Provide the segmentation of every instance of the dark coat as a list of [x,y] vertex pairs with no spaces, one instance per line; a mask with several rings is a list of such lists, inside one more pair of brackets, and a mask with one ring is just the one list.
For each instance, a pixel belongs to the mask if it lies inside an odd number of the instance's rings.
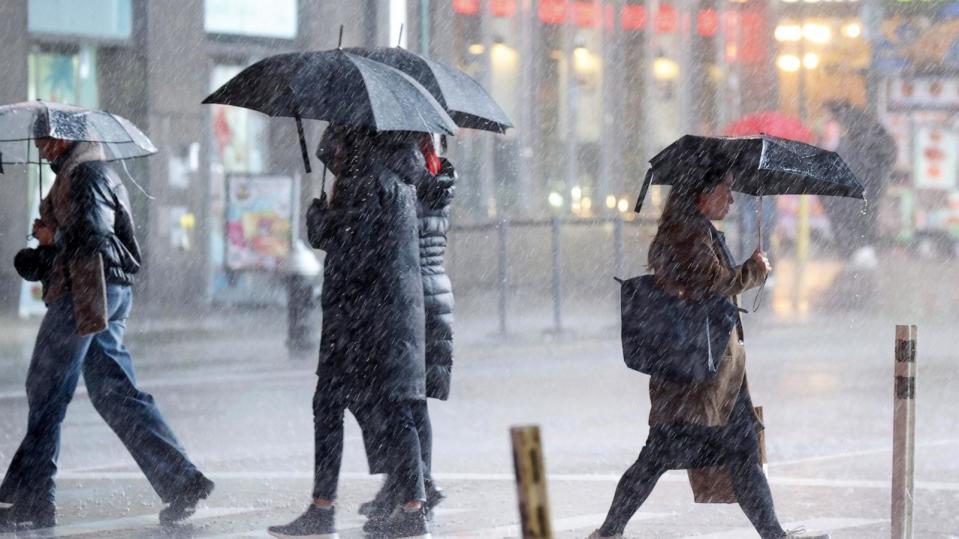
[[107,283],[130,285],[141,266],[141,252],[136,238],[127,190],[105,159],[102,147],[97,143],[80,142],[74,144],[66,153],[50,165],[58,177],[40,207],[41,221],[54,231],[54,245],[57,251],[45,281],[44,300],[48,305],[70,292],[75,308],[78,327],[81,334],[93,333],[106,329],[106,310],[105,287]]
[[[723,237],[707,219],[701,215],[673,225],[662,225],[650,249],[650,266],[654,269],[657,280],[666,290],[695,299],[703,297],[707,293],[717,293],[736,301],[736,296],[747,289],[759,286],[765,278],[765,269],[751,260],[735,267]],[[746,361],[741,324],[733,328],[716,374],[707,381],[697,384],[680,384],[651,377],[649,387],[651,406],[649,421],[651,426],[681,423],[710,427],[725,426],[742,391],[748,391],[745,368]]]
[[323,315],[318,377],[329,382],[330,391],[339,391],[354,409],[366,403],[425,399],[423,287],[420,279],[415,191],[373,155],[368,160],[338,177],[332,204],[325,208],[325,201],[315,201],[307,215],[309,240],[312,246],[326,252],[321,300]]
[[434,176],[428,172],[421,154],[415,147],[408,147],[404,158],[392,160],[388,165],[408,183],[417,186],[417,212],[419,220],[419,252],[423,286],[425,313],[425,351],[427,397],[443,400],[449,399],[453,359],[454,299],[451,282],[444,266],[450,210],[455,190],[455,171],[449,161],[442,159],[442,169]]

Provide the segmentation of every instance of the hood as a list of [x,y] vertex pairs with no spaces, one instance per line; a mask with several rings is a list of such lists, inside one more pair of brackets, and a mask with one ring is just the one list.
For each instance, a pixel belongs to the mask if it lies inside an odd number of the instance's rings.
[[57,174],[66,174],[79,164],[95,161],[105,161],[106,157],[104,149],[100,143],[94,142],[75,142],[71,148],[57,159],[50,163],[51,169]]

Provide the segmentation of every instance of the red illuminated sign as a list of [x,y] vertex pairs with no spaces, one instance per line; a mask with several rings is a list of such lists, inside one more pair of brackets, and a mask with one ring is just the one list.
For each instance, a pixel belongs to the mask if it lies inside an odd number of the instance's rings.
[[573,6],[573,17],[576,25],[582,27],[593,27],[598,26],[602,16],[602,7],[599,3],[587,2],[575,2]]
[[697,18],[697,32],[700,36],[709,37],[715,36],[718,30],[719,24],[719,17],[717,11],[714,9],[709,8],[699,11]]
[[477,15],[479,12],[480,4],[480,0],[453,0],[452,5],[454,12],[467,15]]
[[538,14],[541,21],[546,24],[563,24],[566,20],[568,8],[568,2],[565,0],[540,0],[538,8]]
[[661,4],[659,7],[654,19],[655,30],[659,33],[672,33],[676,32],[678,25],[678,13],[675,7],[668,4]]
[[645,28],[647,21],[647,16],[645,6],[636,4],[623,6],[621,18],[621,23],[624,30],[641,30]]
[[517,9],[516,0],[490,0],[490,13],[496,17],[510,17],[514,15]]

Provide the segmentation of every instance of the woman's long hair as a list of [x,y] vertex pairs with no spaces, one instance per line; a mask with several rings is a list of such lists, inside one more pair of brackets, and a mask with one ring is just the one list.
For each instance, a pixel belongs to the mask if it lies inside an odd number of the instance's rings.
[[698,205],[699,198],[702,194],[710,192],[723,181],[729,167],[725,165],[717,165],[704,170],[700,169],[690,173],[675,183],[671,188],[665,205],[659,220],[657,232],[648,250],[648,267],[655,272],[662,271],[668,262],[666,254],[670,243],[681,238],[684,229],[687,229],[690,223],[704,219]]

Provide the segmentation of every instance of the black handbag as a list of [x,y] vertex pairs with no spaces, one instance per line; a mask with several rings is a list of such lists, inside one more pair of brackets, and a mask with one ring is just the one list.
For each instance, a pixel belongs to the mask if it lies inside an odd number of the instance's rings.
[[617,279],[621,284],[622,341],[624,360],[629,368],[654,377],[684,384],[705,382],[717,372],[733,328],[736,324],[739,308],[726,297],[713,294],[701,300],[686,299],[668,292],[657,284],[653,275],[645,275],[624,280]]

